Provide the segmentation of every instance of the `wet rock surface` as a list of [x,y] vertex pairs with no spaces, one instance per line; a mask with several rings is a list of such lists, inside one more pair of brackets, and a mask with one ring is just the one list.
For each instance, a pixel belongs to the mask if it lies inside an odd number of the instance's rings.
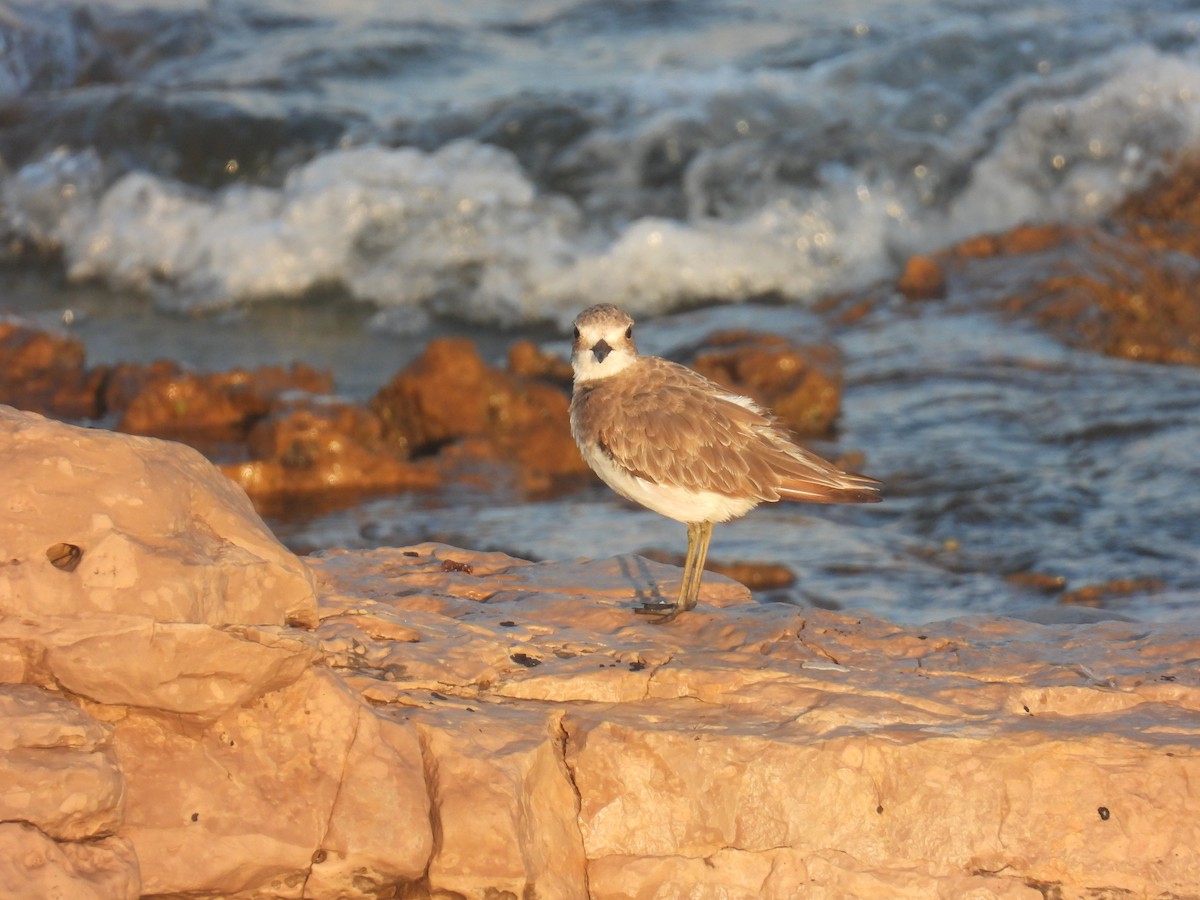
[[[883,618],[753,602],[744,586],[708,574],[697,609],[665,627],[631,612],[636,602],[676,593],[680,570],[635,556],[541,564],[438,544],[359,552],[331,550],[302,563],[279,550],[270,576],[298,586],[306,615],[269,579],[207,579],[203,616],[150,604],[145,594],[171,584],[170,558],[199,572],[226,572],[238,559],[198,559],[196,548],[213,538],[236,547],[263,529],[244,497],[212,468],[179,480],[196,455],[176,444],[74,428],[6,411],[6,428],[43,435],[57,443],[55,468],[94,468],[95,489],[43,496],[0,530],[0,707],[16,726],[0,747],[0,766],[26,788],[0,791],[6,823],[0,830],[0,892],[56,891],[81,898],[163,895],[326,897],[636,896],[652,883],[657,897],[934,896],[1186,896],[1200,880],[1195,793],[1200,782],[1200,680],[1193,664],[1197,628],[1108,621],[1050,626],[984,616],[903,628]],[[91,539],[73,572],[53,566],[42,546],[98,497],[123,498],[123,527],[138,546],[106,567],[106,585],[85,585]],[[171,532],[134,501],[131,480],[177,513]],[[21,465],[41,465],[48,447],[27,443],[17,455]],[[143,460],[135,476],[118,448]],[[17,475],[0,471],[8,497]]]

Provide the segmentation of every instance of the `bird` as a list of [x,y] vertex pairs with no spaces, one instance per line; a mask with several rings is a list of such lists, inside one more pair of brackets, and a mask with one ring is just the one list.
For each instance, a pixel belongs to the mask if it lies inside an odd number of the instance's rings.
[[741,517],[762,503],[783,500],[822,503],[860,503],[880,501],[882,483],[870,477],[846,472],[794,442],[781,422],[751,399],[733,392],[679,363],[657,357],[639,355],[634,337],[634,320],[616,305],[602,304],[587,307],[574,319],[572,358],[573,382],[570,416],[571,432],[585,462],[601,480],[622,497],[687,526],[688,546],[678,600],[643,603],[636,611],[669,621],[696,606],[714,524]]

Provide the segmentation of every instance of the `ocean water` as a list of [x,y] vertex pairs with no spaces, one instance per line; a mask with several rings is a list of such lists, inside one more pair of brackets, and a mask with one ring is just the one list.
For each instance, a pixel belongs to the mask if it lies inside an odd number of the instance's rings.
[[[345,391],[365,397],[435,334],[468,333],[496,357],[509,336],[530,334],[551,345],[580,307],[602,300],[622,304],[644,322],[650,349],[676,349],[705,327],[747,323],[803,338],[823,328],[806,309],[814,299],[893,275],[908,255],[1027,221],[1092,221],[1164,169],[1200,137],[1200,6],[1192,2],[1012,2],[1008,0],[497,0],[488,4],[352,0],[0,0],[0,306],[76,329],[96,362],[168,355],[208,369],[298,359],[332,367]],[[713,555],[788,562],[802,577],[791,599],[873,609],[906,619],[969,611],[1036,610],[1050,601],[1012,586],[1005,575],[1032,570],[1062,574],[1072,587],[1126,576],[1159,578],[1163,589],[1123,604],[1122,613],[1153,618],[1184,616],[1197,590],[1197,381],[1194,372],[1107,361],[984,317],[875,322],[837,335],[848,362],[841,447],[864,452],[866,469],[894,486],[888,503],[870,510],[776,507],[716,532]],[[681,543],[673,524],[622,506],[598,491],[549,503],[465,496],[385,498],[330,517],[276,523],[296,544],[366,544],[441,535],[548,559]]]

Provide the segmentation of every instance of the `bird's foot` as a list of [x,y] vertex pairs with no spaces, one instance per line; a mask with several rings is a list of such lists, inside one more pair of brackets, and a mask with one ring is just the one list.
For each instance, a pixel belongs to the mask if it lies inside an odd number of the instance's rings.
[[634,612],[639,615],[653,616],[657,624],[662,624],[673,620],[681,610],[677,603],[669,601],[659,601],[653,602],[647,601],[634,607]]

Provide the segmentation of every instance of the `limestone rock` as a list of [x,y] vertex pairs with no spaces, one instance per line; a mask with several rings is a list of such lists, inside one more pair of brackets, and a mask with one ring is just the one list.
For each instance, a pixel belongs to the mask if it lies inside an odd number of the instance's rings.
[[116,723],[114,740],[129,782],[124,834],[137,848],[145,894],[199,892],[221,895],[249,892],[278,897],[372,897],[385,886],[420,879],[432,849],[432,833],[420,746],[414,729],[376,715],[326,671],[309,673],[289,687],[271,693],[199,730],[156,716],[132,712]]
[[243,494],[196,452],[181,445],[73,427],[0,406],[0,438],[5,448],[5,464],[0,470],[0,615],[34,616],[139,615],[161,622],[188,622],[215,625],[313,623],[316,617],[312,582],[303,565],[270,534]]
[[418,723],[430,765],[429,780],[439,839],[428,873],[430,888],[454,896],[526,896],[535,887],[538,897],[587,898],[584,850],[577,822],[578,800],[564,757],[558,711],[535,705],[520,707],[490,703],[475,705],[465,703],[425,712],[408,712],[404,716]]
[[0,822],[0,896],[14,900],[43,900],[47,898],[69,898],[73,900],[135,900],[140,894],[137,862],[128,839],[113,837],[83,843],[57,843],[32,826],[10,822]]
[[[420,724],[442,843],[429,869],[429,882],[474,898],[537,888],[544,876],[528,860],[534,841],[525,822],[552,822],[554,779],[523,777],[517,789],[512,772],[549,753],[542,709],[557,709],[564,759],[576,802],[590,897],[1081,897],[1121,891],[1133,896],[1187,895],[1200,881],[1200,826],[1190,813],[1200,779],[1200,678],[1190,665],[1199,630],[1115,622],[1042,626],[1000,618],[971,618],[907,629],[877,618],[753,603],[742,588],[708,575],[698,608],[665,628],[631,614],[631,605],[651,593],[671,594],[676,570],[632,558],[540,566],[433,544],[397,550],[328,554],[313,561],[329,612],[317,634],[345,640],[345,616],[355,617],[359,647],[327,652],[326,660],[370,700]],[[408,642],[388,649],[367,639],[373,620],[411,627]],[[505,738],[524,709],[528,750]],[[506,853],[475,833],[510,835]],[[578,880],[557,887],[568,897],[585,889]],[[574,836],[558,841],[569,860]],[[479,847],[476,862],[457,847]]]
[[[457,897],[848,898],[1185,897],[1200,885],[1200,675],[1193,664],[1200,626],[1105,622],[1041,625],[993,617],[902,627],[878,618],[754,602],[744,586],[706,573],[698,607],[667,626],[633,613],[636,603],[676,594],[680,570],[637,557],[541,564],[434,544],[366,552],[329,551],[303,564],[278,547],[235,489],[189,452],[156,442],[87,432],[0,410],[8,455],[0,543],[0,679],[25,683],[0,688],[0,895],[81,897],[186,896],[257,898]],[[320,620],[311,634],[285,623]]]
[[307,636],[290,629],[241,626],[222,629],[187,623],[158,623],[138,615],[78,620],[63,616],[49,616],[36,620],[0,616],[0,646],[19,647],[28,659],[21,680],[60,687],[96,702],[141,707],[208,721],[260,695],[295,681],[310,666],[316,651]]
[[123,805],[124,781],[109,740],[109,729],[69,701],[31,685],[0,685],[0,818],[0,822],[21,822],[34,826],[51,839],[75,841],[102,836],[114,832],[120,823]]

